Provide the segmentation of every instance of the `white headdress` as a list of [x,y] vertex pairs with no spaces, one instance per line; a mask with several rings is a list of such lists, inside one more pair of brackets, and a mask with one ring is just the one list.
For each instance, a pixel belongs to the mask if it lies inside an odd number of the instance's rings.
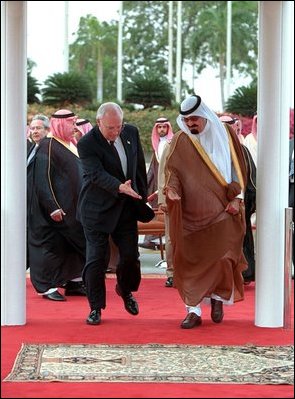
[[[210,109],[206,105],[198,95],[192,95],[183,101],[180,106],[180,114],[177,118],[177,123],[181,130],[190,136],[194,140],[198,139],[201,144],[227,182],[228,183],[232,182],[231,169],[231,160],[228,136],[224,126],[223,125],[216,114]],[[203,131],[198,134],[192,134],[184,121],[184,117],[190,117],[193,116],[198,116],[206,119],[207,121],[206,125]]]

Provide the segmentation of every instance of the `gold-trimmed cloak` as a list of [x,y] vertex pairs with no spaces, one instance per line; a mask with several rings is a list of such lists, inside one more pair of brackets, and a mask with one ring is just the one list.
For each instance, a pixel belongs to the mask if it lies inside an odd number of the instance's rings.
[[[181,297],[186,305],[195,306],[205,298],[215,294],[226,300],[230,299],[233,292],[233,300],[238,301],[244,299],[244,289],[242,273],[247,267],[247,263],[243,254],[243,241],[245,233],[245,223],[244,206],[241,202],[239,214],[235,215],[228,214],[225,209],[231,198],[238,194],[240,187],[246,187],[246,165],[241,146],[234,132],[230,128],[229,135],[231,155],[240,184],[235,183],[227,184],[221,176],[217,176],[216,172],[194,144],[187,134],[181,131],[174,135],[165,167],[166,181],[165,191],[167,187],[174,189],[182,199],[178,201],[171,201],[166,197],[170,222],[170,235],[173,248],[174,284],[178,290]],[[232,188],[233,184],[237,186],[232,194]]]

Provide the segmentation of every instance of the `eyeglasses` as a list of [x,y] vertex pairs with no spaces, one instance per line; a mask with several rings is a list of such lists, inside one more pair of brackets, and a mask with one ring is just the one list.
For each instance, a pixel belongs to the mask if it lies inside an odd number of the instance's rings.
[[123,123],[119,126],[108,126],[103,123],[101,119],[99,121],[104,127],[106,129],[110,131],[114,130],[121,131],[124,127],[124,123]]
[[39,131],[45,128],[42,126],[34,126],[29,128],[31,129],[29,130],[34,131],[35,130]]

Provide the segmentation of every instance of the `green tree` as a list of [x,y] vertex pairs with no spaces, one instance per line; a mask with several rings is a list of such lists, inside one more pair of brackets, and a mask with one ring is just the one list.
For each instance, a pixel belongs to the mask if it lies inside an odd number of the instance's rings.
[[82,73],[87,76],[91,83],[93,96],[98,101],[115,98],[116,94],[117,58],[117,34],[118,28],[116,22],[106,23],[108,22],[99,22],[96,17],[88,14],[85,18],[81,16],[77,33],[77,37],[73,44],[69,46],[70,58],[70,71]]
[[123,8],[124,21],[123,30],[123,44],[124,70],[125,76],[131,77],[135,74],[156,71],[161,74],[167,75],[168,67],[168,2],[160,1],[123,1]]
[[225,111],[230,113],[237,114],[244,116],[248,116],[252,118],[257,112],[257,80],[255,80],[248,86],[243,86],[236,89],[234,93],[227,101],[225,107]]
[[[123,33],[124,39],[123,49],[124,59],[124,75],[130,77],[134,74],[146,71],[160,73],[167,77],[168,45],[168,2],[160,1],[124,1],[123,10],[125,20]],[[226,72],[226,40],[227,18],[227,1],[187,1],[182,3],[182,61],[193,65],[193,72],[192,81],[209,65],[214,68],[218,68],[223,102],[224,104],[224,87]],[[236,71],[242,76],[255,78],[257,70],[257,17],[258,13],[257,2],[246,1],[244,2],[232,2],[232,71]],[[174,53],[173,58],[175,62],[176,33],[177,29],[176,8],[174,1],[173,31],[174,35]],[[193,92],[193,84],[183,85],[188,91]]]
[[[225,104],[224,93],[224,86],[226,74],[226,49],[227,1],[218,1],[212,2],[205,7],[200,9],[196,16],[194,23],[195,29],[191,29],[190,33],[186,38],[185,45],[189,50],[187,53],[188,61],[192,63],[198,75],[209,65],[219,70],[220,83],[223,109]],[[231,57],[232,71],[235,70],[242,76],[250,76],[255,79],[257,72],[257,15],[258,13],[257,2],[245,1],[243,2],[232,2],[232,52]]]
[[155,105],[160,105],[166,107],[171,105],[173,97],[172,90],[170,85],[167,79],[162,76],[158,74],[151,74],[147,72],[144,75],[140,74],[134,75],[132,79],[127,83],[127,87],[125,93],[125,103],[131,103],[142,104],[144,108],[149,108]]
[[42,90],[43,100],[44,104],[57,104],[61,106],[65,106],[71,104],[85,105],[92,102],[92,96],[90,84],[88,80],[85,76],[75,72],[67,72],[63,73],[57,73],[50,76],[45,80],[44,84],[45,86]]
[[[123,1],[123,82],[139,74],[159,74],[166,77],[168,70],[168,2],[162,1]],[[222,96],[222,101],[224,106],[224,90],[226,71],[226,47],[227,1],[187,1],[182,3],[182,62],[193,66],[192,84],[182,82],[183,91],[193,92],[195,78],[209,65],[218,69]],[[100,103],[103,99],[116,99],[117,65],[117,39],[118,23],[113,21],[109,24],[105,22],[100,23],[95,16],[88,15],[81,18],[76,40],[70,47],[70,70],[78,71],[89,76],[93,89],[93,93]],[[243,2],[232,2],[232,71],[244,77],[256,77],[257,69],[257,2],[245,1]],[[174,39],[173,62],[175,66],[176,37],[177,27],[176,2],[174,2],[173,25]]]
[[40,94],[40,89],[39,87],[40,85],[37,79],[32,76],[32,71],[36,64],[34,61],[28,58],[27,61],[27,103],[29,104],[36,103],[40,103],[39,99],[37,95]]
[[[124,76],[132,79],[133,75],[140,73],[160,74],[166,78],[168,74],[168,63],[169,51],[168,34],[169,6],[168,2],[160,1],[123,1],[123,8],[124,19],[123,42],[124,70]],[[202,4],[208,2],[192,1],[187,2],[183,2],[183,8],[186,3],[190,3],[192,7],[192,13],[183,18],[182,29],[184,37],[188,31],[188,27],[192,24],[193,20],[192,16],[195,12]],[[173,20],[172,25],[174,41],[173,52],[172,57],[174,66],[176,61],[176,37],[177,27],[176,2],[173,2]],[[182,48],[183,60],[185,59],[185,48]],[[187,87],[186,81],[182,80],[182,87]],[[175,67],[172,74],[175,81]]]

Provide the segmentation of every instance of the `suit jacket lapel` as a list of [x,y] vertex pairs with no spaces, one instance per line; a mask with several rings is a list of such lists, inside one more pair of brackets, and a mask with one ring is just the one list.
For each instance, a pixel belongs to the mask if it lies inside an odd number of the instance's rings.
[[122,167],[120,160],[116,157],[114,156],[113,151],[109,143],[105,138],[97,127],[97,129],[94,135],[95,135],[98,142],[98,145],[103,147],[104,151],[108,152],[112,158],[117,169],[120,174],[124,175]]
[[29,152],[27,159],[27,165],[31,164],[33,159],[35,156],[38,149],[38,147],[36,144],[32,146]]

